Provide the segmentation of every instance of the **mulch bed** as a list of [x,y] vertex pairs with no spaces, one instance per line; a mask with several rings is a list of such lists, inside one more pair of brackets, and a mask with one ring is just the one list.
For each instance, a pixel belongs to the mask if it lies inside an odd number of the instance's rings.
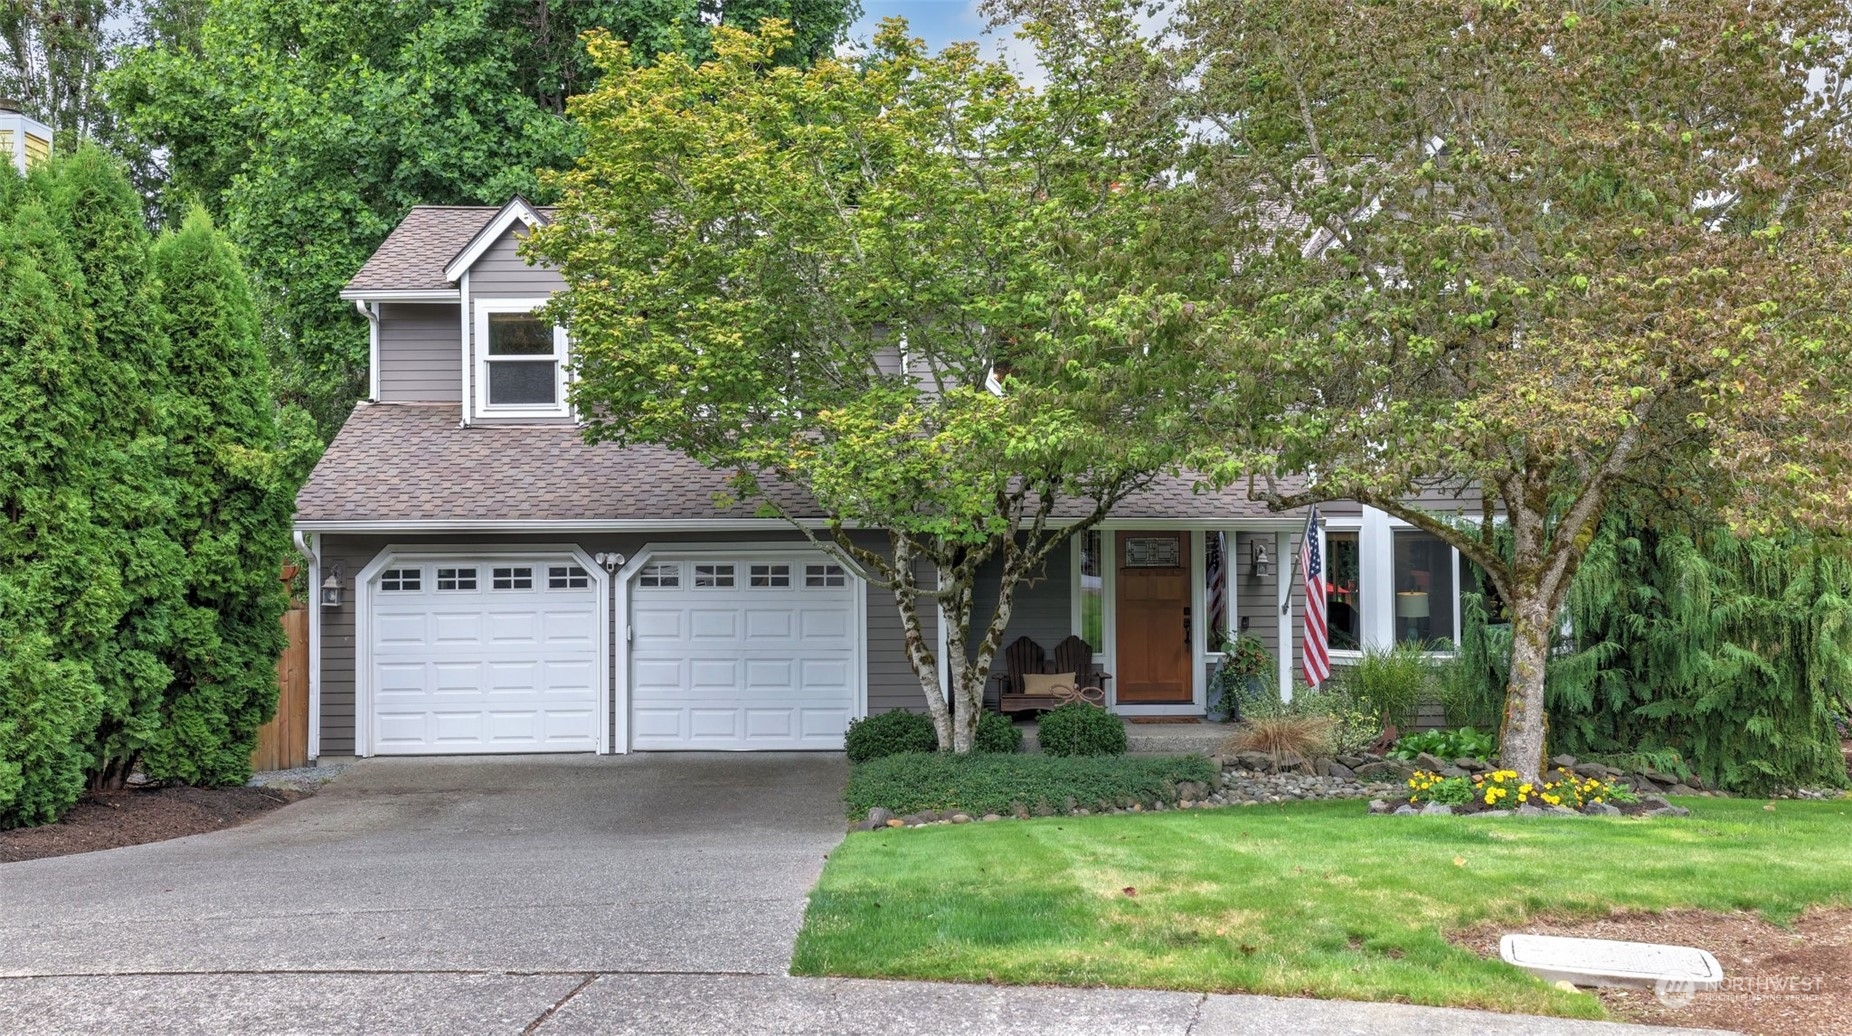
[[1509,932],[1695,946],[1712,952],[1724,968],[1725,986],[1720,990],[1694,993],[1687,1004],[1662,1003],[1653,990],[1606,988],[1595,991],[1611,1014],[1629,1022],[1735,1030],[1759,1036],[1844,1036],[1852,1014],[1852,909],[1812,909],[1789,928],[1776,927],[1751,913],[1686,910],[1657,913],[1619,913],[1600,919],[1567,920],[1538,917],[1515,928],[1485,924],[1454,934],[1453,941],[1496,960],[1500,936]]
[[59,822],[43,826],[0,831],[0,864],[148,843],[232,827],[304,797],[304,793],[253,787],[199,788],[182,786],[124,790],[86,796]]

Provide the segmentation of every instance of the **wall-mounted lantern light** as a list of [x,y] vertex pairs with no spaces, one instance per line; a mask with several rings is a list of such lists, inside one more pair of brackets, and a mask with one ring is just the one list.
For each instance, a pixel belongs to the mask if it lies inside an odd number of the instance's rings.
[[1251,574],[1257,577],[1263,577],[1270,574],[1272,562],[1266,546],[1258,537],[1251,541]]
[[339,566],[335,566],[320,587],[320,603],[325,608],[337,608],[341,606],[342,600],[341,572]]

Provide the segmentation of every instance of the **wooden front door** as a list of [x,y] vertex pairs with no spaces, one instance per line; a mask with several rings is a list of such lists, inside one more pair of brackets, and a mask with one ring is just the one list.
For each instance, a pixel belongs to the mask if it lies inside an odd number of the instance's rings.
[[1182,531],[1117,533],[1114,538],[1116,561],[1116,700],[1122,704],[1189,704],[1192,699],[1189,533]]

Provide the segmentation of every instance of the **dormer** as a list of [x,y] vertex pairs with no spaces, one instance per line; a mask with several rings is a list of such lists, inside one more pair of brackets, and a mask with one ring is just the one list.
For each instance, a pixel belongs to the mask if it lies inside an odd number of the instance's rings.
[[371,398],[381,401],[458,404],[463,424],[571,421],[566,399],[568,346],[565,333],[536,314],[565,283],[552,268],[528,264],[517,252],[522,237],[547,221],[547,212],[518,197],[501,207],[415,206],[342,292],[369,319],[371,330]]
[[11,160],[17,170],[23,175],[31,165],[50,159],[54,134],[50,127],[23,113],[18,102],[0,97],[0,154]]

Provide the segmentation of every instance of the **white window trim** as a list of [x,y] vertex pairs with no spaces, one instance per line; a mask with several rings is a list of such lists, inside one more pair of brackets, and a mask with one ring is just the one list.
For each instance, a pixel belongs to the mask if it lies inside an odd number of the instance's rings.
[[[474,411],[476,416],[484,418],[511,417],[569,417],[567,363],[569,350],[565,328],[555,325],[553,329],[556,404],[552,406],[508,405],[491,405],[488,396],[488,366],[492,361],[488,354],[488,318],[494,314],[518,313],[531,314],[548,303],[548,298],[523,298],[519,299],[479,299],[474,301]],[[524,360],[510,358],[509,362],[540,362],[536,359]]]

